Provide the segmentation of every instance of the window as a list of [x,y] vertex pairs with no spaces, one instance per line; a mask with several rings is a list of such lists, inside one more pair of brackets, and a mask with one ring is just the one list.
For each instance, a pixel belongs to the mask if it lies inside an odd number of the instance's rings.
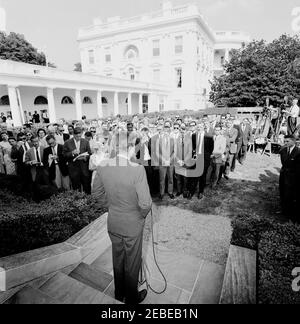
[[175,37],[175,54],[179,54],[183,53],[183,36],[179,36]]
[[0,106],[8,106],[10,105],[9,96],[7,95],[3,96],[0,98]]
[[46,97],[42,96],[38,96],[34,101],[34,105],[48,105],[48,101]]
[[107,98],[103,97],[102,98],[102,104],[107,105],[108,103],[108,102]]
[[66,96],[62,98],[61,104],[65,105],[69,104],[73,104],[73,100],[68,96]]
[[110,63],[111,61],[111,57],[110,48],[105,48],[105,61],[106,63]]
[[95,64],[94,50],[90,50],[88,51],[89,59],[89,64],[91,65]]
[[144,113],[148,113],[149,108],[148,101],[148,95],[144,95],[143,94],[142,99],[143,113],[146,114]]
[[156,82],[160,82],[160,69],[154,69],[153,72],[153,81]]
[[132,81],[135,80],[135,75],[134,70],[135,69],[131,68],[129,70],[130,81],[131,79]]
[[114,76],[110,73],[106,74],[106,77],[110,77]]
[[86,96],[85,98],[84,96],[83,103],[84,104],[92,104],[92,102],[91,98]]
[[176,87],[178,88],[182,88],[182,68],[177,68],[175,69],[176,75]]
[[181,101],[180,100],[176,100],[175,102],[174,100],[174,109],[177,110],[181,110]]
[[156,57],[160,56],[160,41],[158,40],[154,40],[153,43],[153,56]]
[[164,103],[164,98],[165,97],[161,96],[159,98],[159,111],[162,112],[164,111],[165,101]]

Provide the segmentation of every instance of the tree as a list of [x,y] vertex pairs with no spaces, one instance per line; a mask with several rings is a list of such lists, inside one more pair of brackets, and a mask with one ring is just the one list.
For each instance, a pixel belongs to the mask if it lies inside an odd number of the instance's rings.
[[[46,58],[44,53],[39,53],[37,49],[33,47],[33,45],[28,42],[23,35],[11,32],[11,33],[7,35],[0,31],[0,59],[6,60],[10,60],[32,64],[46,66]],[[51,62],[48,66],[54,66]]]
[[79,61],[79,63],[76,63],[74,66],[74,71],[78,72],[82,72],[82,65]]
[[224,105],[230,107],[249,107],[258,105],[263,106],[267,98],[270,97],[270,105],[278,106],[282,103],[284,96],[295,97],[300,97],[300,58],[300,40],[298,36],[291,37],[287,35],[283,35],[279,38],[270,43],[263,40],[259,41],[254,41],[239,50],[233,50],[231,53],[232,57],[230,61],[225,64],[225,74],[218,78],[214,78],[210,95],[210,100],[216,105]]

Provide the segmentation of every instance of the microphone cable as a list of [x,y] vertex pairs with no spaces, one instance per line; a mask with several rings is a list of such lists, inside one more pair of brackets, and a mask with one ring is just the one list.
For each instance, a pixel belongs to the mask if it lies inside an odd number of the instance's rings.
[[[149,283],[145,274],[145,279],[140,282],[141,285],[145,283],[146,283],[147,289],[148,290],[150,289],[152,292],[158,295],[160,295],[164,293],[167,289],[167,287],[168,287],[166,278],[159,265],[157,260],[154,243],[154,232],[153,228],[154,226],[153,211],[153,207],[152,207],[150,212],[151,222],[152,243],[152,247],[154,260],[156,266],[162,277],[164,282],[164,286],[163,290],[159,291],[156,291]],[[146,266],[144,261],[141,270],[141,280],[143,277],[143,273],[146,273],[145,268]]]

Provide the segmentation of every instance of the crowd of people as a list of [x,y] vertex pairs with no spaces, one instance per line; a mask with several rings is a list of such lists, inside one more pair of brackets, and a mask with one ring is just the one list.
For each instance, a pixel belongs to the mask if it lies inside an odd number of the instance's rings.
[[5,124],[1,123],[0,146],[0,172],[9,175],[18,175],[23,182],[25,190],[31,190],[35,199],[39,200],[39,190],[41,186],[52,186],[59,190],[82,190],[89,194],[97,166],[104,160],[117,155],[116,138],[120,130],[126,131],[128,139],[136,148],[131,160],[145,167],[151,193],[163,199],[166,193],[172,199],[181,195],[185,198],[190,199],[196,194],[200,200],[207,185],[214,189],[219,184],[222,178],[229,179],[230,173],[235,171],[236,160],[243,165],[246,158],[248,143],[253,141],[253,129],[251,120],[245,119],[241,120],[228,114],[223,116],[205,116],[196,120],[189,116],[182,118],[178,116],[171,118],[166,118],[159,116],[154,120],[144,117],[135,116],[130,120],[124,120],[119,116],[102,121],[98,120],[87,122],[85,118],[81,121],[68,124],[63,121],[58,123],[40,127],[36,124],[25,124],[23,129],[10,128]]

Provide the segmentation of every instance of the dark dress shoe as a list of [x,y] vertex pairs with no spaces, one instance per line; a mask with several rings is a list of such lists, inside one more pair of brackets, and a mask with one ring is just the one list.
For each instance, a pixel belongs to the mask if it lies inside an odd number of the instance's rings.
[[138,303],[142,303],[145,299],[147,295],[148,291],[145,289],[141,291],[140,290],[138,297]]
[[175,199],[175,198],[174,194],[169,194],[170,199],[173,199],[171,200]]
[[178,192],[176,195],[176,197],[178,197],[182,195],[182,193]]
[[190,193],[187,194],[187,199],[190,200],[192,200],[192,194]]
[[160,194],[159,196],[159,200],[163,200],[163,195]]
[[200,200],[204,198],[204,196],[201,192],[199,195],[198,193],[198,199]]
[[183,198],[187,198],[187,194],[188,196],[187,192],[184,192],[183,194]]

